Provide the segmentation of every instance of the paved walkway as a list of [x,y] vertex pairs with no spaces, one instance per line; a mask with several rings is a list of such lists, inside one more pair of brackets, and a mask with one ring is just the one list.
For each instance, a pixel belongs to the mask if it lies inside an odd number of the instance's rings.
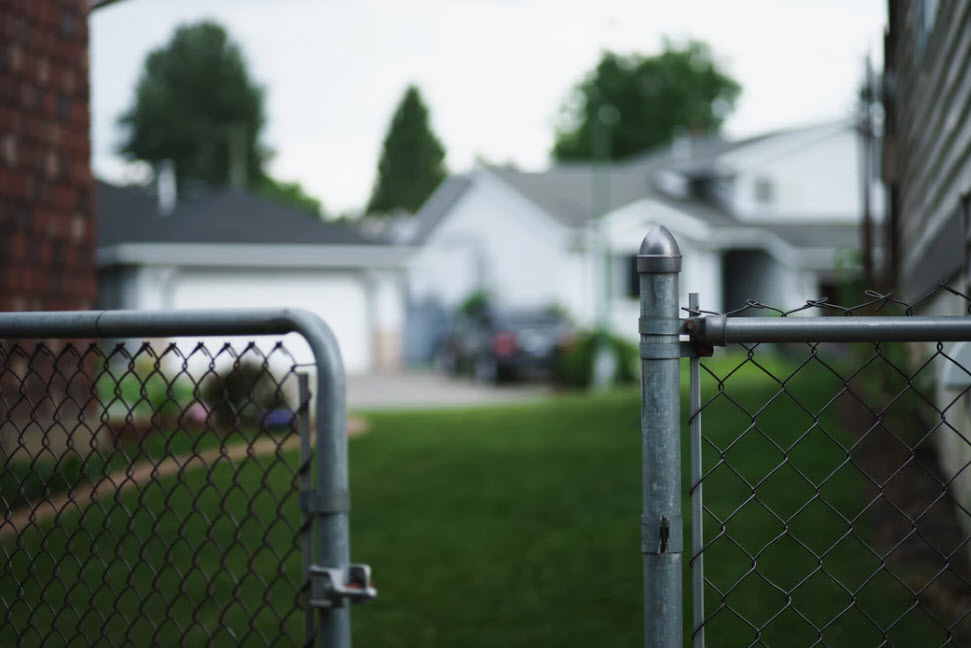
[[[37,524],[67,511],[84,509],[94,500],[176,474],[185,469],[210,465],[219,460],[239,461],[243,459],[272,454],[278,451],[285,452],[299,447],[300,439],[297,434],[280,444],[275,437],[264,437],[251,442],[243,441],[224,447],[210,448],[194,454],[168,457],[157,463],[145,461],[117,470],[95,484],[87,484],[45,500],[16,509],[0,521],[0,540],[19,533],[33,524]],[[353,416],[348,422],[348,436],[353,437],[365,433],[367,423]]]
[[481,384],[469,378],[451,378],[429,370],[397,373],[349,376],[347,380],[348,407],[352,410],[442,408],[454,408],[493,404],[536,401],[550,397],[554,392],[550,383],[521,381],[495,386]]

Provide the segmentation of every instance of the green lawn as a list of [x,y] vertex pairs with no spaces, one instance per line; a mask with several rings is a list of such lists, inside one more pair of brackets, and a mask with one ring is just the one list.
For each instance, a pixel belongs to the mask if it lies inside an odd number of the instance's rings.
[[[369,414],[370,432],[351,442],[352,558],[373,566],[380,599],[354,611],[354,633],[357,646],[486,646],[641,645],[641,608],[639,392],[635,389],[596,396],[568,396],[544,403],[475,410]],[[178,644],[182,630],[190,633],[188,644],[244,645],[283,629],[299,638],[303,617],[292,610],[300,562],[293,531],[298,522],[291,452],[262,478],[255,462],[196,471],[91,507],[82,515],[69,513],[55,530],[48,525],[2,545],[9,565],[0,575],[0,603],[10,611],[0,624],[0,646],[12,645],[28,625],[36,628],[23,642],[56,645],[79,628],[89,644],[104,631],[116,642]],[[858,584],[880,562],[851,535],[834,510],[850,515],[864,505],[865,483],[849,468],[827,478],[847,457],[838,444],[848,440],[829,409],[821,414],[819,425],[784,393],[757,415],[758,429],[739,407],[720,396],[704,411],[705,429],[738,474],[719,464],[721,451],[708,447],[705,464],[714,469],[706,481],[706,569],[713,586],[705,594],[709,613],[724,601],[761,629],[762,645],[810,646],[818,639],[808,622],[821,626],[836,618],[823,635],[827,646],[878,646],[883,637],[858,610],[837,617],[850,597],[818,569],[820,561],[792,539],[793,535],[822,557],[823,569],[844,581]],[[880,624],[903,612],[912,600],[883,576],[857,593],[857,601]],[[779,386],[750,364],[727,380],[725,391],[751,412],[771,399]],[[746,646],[758,641],[757,631],[724,608],[710,620],[708,646]],[[818,412],[835,386],[823,370],[793,378],[787,389]],[[890,633],[895,645],[927,645],[928,623],[917,621]],[[821,486],[819,498],[793,467]],[[787,447],[790,463],[773,473]],[[721,376],[729,371],[730,360],[713,366]],[[756,554],[762,576],[748,573]],[[756,502],[742,479],[758,485]],[[714,382],[706,380],[706,394],[716,394]],[[48,557],[32,561],[42,544]],[[727,520],[724,533],[711,515]]]

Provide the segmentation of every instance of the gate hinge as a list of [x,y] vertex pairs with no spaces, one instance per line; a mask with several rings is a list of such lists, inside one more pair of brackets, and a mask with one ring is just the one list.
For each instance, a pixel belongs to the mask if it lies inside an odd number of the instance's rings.
[[370,566],[360,564],[352,564],[344,568],[330,568],[314,565],[310,566],[310,582],[311,588],[309,604],[311,607],[326,608],[342,608],[347,600],[352,603],[366,603],[377,597],[377,590],[372,586]]

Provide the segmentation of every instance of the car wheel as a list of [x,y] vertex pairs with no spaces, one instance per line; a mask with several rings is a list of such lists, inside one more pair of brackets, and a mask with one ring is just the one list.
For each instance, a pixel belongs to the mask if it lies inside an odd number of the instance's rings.
[[495,358],[488,356],[483,356],[476,360],[474,368],[474,374],[476,379],[480,382],[486,384],[496,384],[499,382],[500,374],[498,362]]

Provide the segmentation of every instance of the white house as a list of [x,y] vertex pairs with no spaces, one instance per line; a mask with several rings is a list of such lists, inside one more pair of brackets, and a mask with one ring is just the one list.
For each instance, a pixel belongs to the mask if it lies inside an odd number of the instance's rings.
[[[170,209],[160,209],[155,198],[138,189],[117,187],[99,181],[96,191],[99,223],[98,260],[101,307],[112,309],[169,309],[291,307],[308,309],[322,317],[335,332],[349,374],[393,368],[400,363],[404,305],[404,264],[408,249],[367,240],[349,228],[323,222],[312,216],[233,189],[200,188],[188,193]],[[299,362],[310,361],[309,348],[296,339],[290,342]]]
[[[449,178],[420,210],[409,240],[417,249],[409,263],[409,298],[412,304],[436,303],[451,310],[472,292],[487,291],[501,306],[532,307],[556,304],[566,309],[581,325],[590,326],[607,311],[614,331],[636,336],[637,300],[633,258],[644,232],[653,224],[665,224],[677,237],[684,256],[681,290],[699,292],[704,308],[717,311],[740,308],[748,298],[789,309],[808,298],[832,295],[840,263],[850,263],[858,245],[862,187],[858,137],[850,123],[832,123],[805,128],[786,130],[736,142],[712,138],[678,140],[673,146],[612,165],[568,164],[540,172],[525,172],[510,168],[486,166]],[[875,219],[882,213],[881,191],[872,191]]]

